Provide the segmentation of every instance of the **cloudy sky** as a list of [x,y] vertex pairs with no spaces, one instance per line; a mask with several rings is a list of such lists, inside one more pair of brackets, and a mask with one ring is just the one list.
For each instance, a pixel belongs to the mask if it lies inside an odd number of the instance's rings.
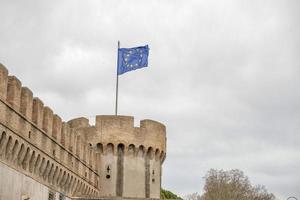
[[121,47],[128,47],[149,44],[150,48],[149,67],[120,76],[119,101],[119,114],[135,116],[137,122],[145,117],[163,122],[167,126],[168,136],[168,153],[163,169],[163,187],[182,195],[194,192],[201,192],[204,184],[203,176],[210,168],[243,170],[253,184],[262,184],[283,200],[291,194],[300,198],[300,67],[299,57],[300,49],[299,12],[300,2],[296,0],[184,0],[85,0],[49,0],[45,1],[33,0],[22,1],[0,0],[0,61],[15,75],[50,107],[66,121],[79,116],[93,117],[97,114],[114,114],[117,40],[121,40]]

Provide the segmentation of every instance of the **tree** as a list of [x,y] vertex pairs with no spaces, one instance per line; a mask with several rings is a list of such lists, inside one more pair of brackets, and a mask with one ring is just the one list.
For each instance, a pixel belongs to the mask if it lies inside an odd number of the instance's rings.
[[164,189],[162,187],[161,192],[161,199],[176,199],[181,200],[183,199],[172,192]]
[[205,178],[204,194],[201,196],[201,200],[274,200],[275,196],[267,191],[264,186],[252,186],[247,176],[245,176],[243,172],[237,169],[228,171],[218,170],[211,169],[206,175]]
[[201,198],[201,194],[200,196],[197,192],[195,193],[193,193],[185,196],[184,199],[185,200],[203,200]]

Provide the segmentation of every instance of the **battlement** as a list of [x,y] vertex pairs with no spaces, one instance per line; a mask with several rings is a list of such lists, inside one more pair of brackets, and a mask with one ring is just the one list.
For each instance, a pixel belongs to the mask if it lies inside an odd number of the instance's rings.
[[73,119],[68,122],[71,127],[76,129],[80,133],[81,137],[86,139],[89,144],[99,151],[106,153],[112,149],[113,153],[117,154],[117,147],[121,145],[124,146],[125,153],[130,152],[129,149],[133,150],[137,153],[139,149],[146,153],[152,151],[159,157],[164,161],[166,150],[166,127],[162,123],[152,120],[146,119],[140,121],[140,126],[135,128],[134,123],[134,117],[130,116],[102,115],[97,115],[96,118],[95,126],[91,126],[88,119],[82,117]]
[[[44,173],[50,173],[53,166],[57,165],[61,167],[65,170],[60,176],[70,176],[67,181],[71,181],[71,175],[73,180],[78,180],[82,186],[81,194],[95,194],[99,193],[98,186],[99,175],[96,160],[96,151],[89,146],[84,139],[79,136],[74,128],[83,127],[89,122],[83,119],[68,123],[62,121],[61,117],[54,113],[52,109],[48,107],[38,98],[33,96],[32,91],[26,87],[23,87],[21,81],[14,76],[8,75],[8,70],[0,63],[0,122],[1,134],[0,155],[12,153],[9,149],[15,150],[17,155],[23,155],[30,166],[30,160],[35,161],[37,154],[45,160],[40,168],[47,171],[41,173],[43,182],[47,185],[52,184],[48,181],[44,180]],[[18,167],[30,176],[36,176],[29,171],[29,166],[19,166],[15,163],[7,160],[5,155],[4,161],[15,168]],[[14,144],[24,144],[26,148],[24,146],[20,149]],[[62,189],[59,184],[56,189]],[[20,163],[25,163],[23,159]],[[12,142],[8,141],[10,137]]]
[[42,100],[34,96],[31,90],[23,86],[21,82],[17,77],[9,75],[8,70],[0,63],[0,162],[22,173],[45,186],[65,194],[69,197],[79,196],[97,197],[160,198],[161,176],[161,166],[166,156],[166,128],[162,123],[148,119],[141,120],[138,127],[134,127],[134,117],[130,116],[102,115],[96,115],[95,125],[91,125],[88,119],[83,117],[73,119],[66,122],[49,107],[45,105]]

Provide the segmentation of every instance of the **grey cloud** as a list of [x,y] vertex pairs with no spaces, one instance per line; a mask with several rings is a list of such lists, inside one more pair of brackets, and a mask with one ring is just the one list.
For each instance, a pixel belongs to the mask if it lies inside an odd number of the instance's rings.
[[113,114],[114,105],[116,52],[117,39],[121,41],[121,46],[127,47],[149,43],[150,47],[149,67],[120,76],[120,114],[135,115],[136,120],[150,118],[166,123],[168,132],[168,158],[164,164],[163,179],[163,186],[182,195],[202,190],[204,182],[202,178],[210,168],[240,168],[248,175],[253,183],[266,185],[268,189],[283,199],[288,195],[300,196],[299,191],[299,163],[300,98],[299,79],[300,70],[298,54],[300,50],[299,29],[299,1],[294,0],[288,1],[240,1],[236,0],[224,1],[215,0],[209,1],[154,0],[150,1],[122,0],[88,1],[9,1],[1,0],[0,5],[0,61],[7,66],[11,74],[15,75],[49,106],[66,120],[80,116],[92,116],[98,114]]

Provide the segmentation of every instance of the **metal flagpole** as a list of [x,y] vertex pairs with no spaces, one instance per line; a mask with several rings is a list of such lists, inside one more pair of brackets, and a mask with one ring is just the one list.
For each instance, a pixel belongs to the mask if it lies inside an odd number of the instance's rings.
[[120,45],[120,41],[118,41],[118,46],[117,61],[117,72],[116,76],[117,74],[116,81],[116,95],[115,110],[115,115],[117,115],[118,109],[118,73],[119,59],[119,55],[118,57]]

